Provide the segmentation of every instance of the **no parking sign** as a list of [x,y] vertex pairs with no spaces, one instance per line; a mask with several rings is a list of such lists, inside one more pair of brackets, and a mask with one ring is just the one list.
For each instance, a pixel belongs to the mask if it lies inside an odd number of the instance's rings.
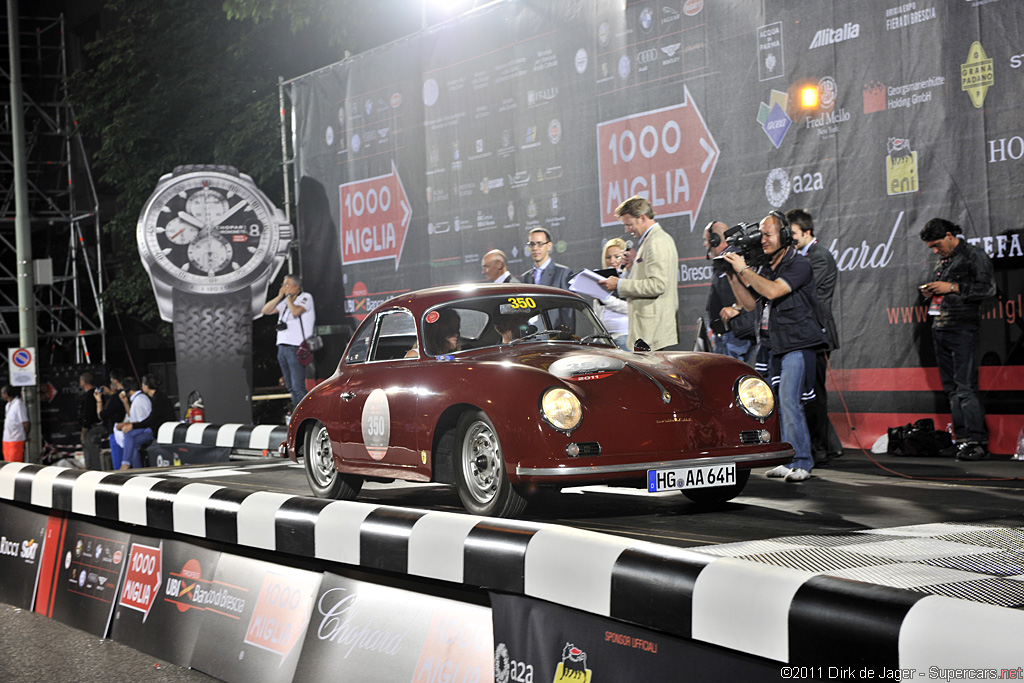
[[8,353],[10,385],[15,386],[32,386],[37,383],[36,372],[36,355],[34,347],[25,347],[21,348],[9,348]]

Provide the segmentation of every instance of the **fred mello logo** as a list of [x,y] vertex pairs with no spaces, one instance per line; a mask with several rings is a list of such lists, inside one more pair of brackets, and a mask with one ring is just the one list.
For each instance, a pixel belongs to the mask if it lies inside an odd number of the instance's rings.
[[918,179],[917,152],[910,149],[909,139],[889,138],[887,142],[886,171],[887,193],[890,196],[918,191]]
[[968,93],[975,108],[982,108],[987,94],[988,88],[994,84],[993,62],[986,54],[980,42],[975,41],[971,46],[968,52],[967,61],[961,65],[961,72],[962,90]]
[[816,33],[808,49],[813,49],[853,39],[859,37],[860,24],[847,22],[843,27],[834,29],[828,28],[820,30]]

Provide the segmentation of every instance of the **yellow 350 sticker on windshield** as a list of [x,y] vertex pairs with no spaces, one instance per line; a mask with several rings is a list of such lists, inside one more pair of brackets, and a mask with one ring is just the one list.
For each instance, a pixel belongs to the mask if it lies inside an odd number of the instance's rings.
[[536,307],[536,301],[531,297],[508,297],[508,307],[515,309],[532,309]]

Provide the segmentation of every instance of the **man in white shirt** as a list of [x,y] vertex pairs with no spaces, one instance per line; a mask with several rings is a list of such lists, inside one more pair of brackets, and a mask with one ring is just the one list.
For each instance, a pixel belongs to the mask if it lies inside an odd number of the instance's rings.
[[141,464],[137,456],[139,445],[138,438],[143,430],[132,430],[133,424],[146,420],[152,412],[152,401],[146,393],[142,392],[138,381],[133,377],[127,377],[122,382],[124,389],[121,393],[121,398],[125,406],[128,417],[126,421],[115,425],[115,436],[121,434],[120,440],[123,447],[123,454],[120,463],[112,463],[115,470],[124,470],[132,468],[133,463]]
[[7,403],[5,407],[5,417],[2,441],[3,460],[13,462],[24,462],[24,454],[29,428],[29,420],[26,407],[21,398],[21,387],[6,385],[0,392]]
[[291,395],[293,405],[297,406],[306,393],[306,369],[299,361],[297,355],[299,344],[314,334],[315,316],[313,297],[307,292],[303,292],[299,276],[292,274],[285,277],[277,296],[269,300],[261,310],[264,315],[278,314],[277,333],[278,360],[281,370],[284,383]]

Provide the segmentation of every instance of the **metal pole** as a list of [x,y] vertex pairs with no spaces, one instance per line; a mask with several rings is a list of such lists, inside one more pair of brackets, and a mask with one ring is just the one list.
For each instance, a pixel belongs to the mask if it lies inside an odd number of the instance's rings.
[[[25,134],[17,5],[16,0],[7,0],[7,6],[10,60],[10,89],[16,217],[15,223],[20,339],[21,346],[37,348],[36,364],[38,377],[39,370],[34,289],[34,280],[30,222],[27,189]],[[29,462],[39,462],[41,449],[40,407],[38,385],[23,388],[24,398],[29,415],[30,427],[25,459]]]

